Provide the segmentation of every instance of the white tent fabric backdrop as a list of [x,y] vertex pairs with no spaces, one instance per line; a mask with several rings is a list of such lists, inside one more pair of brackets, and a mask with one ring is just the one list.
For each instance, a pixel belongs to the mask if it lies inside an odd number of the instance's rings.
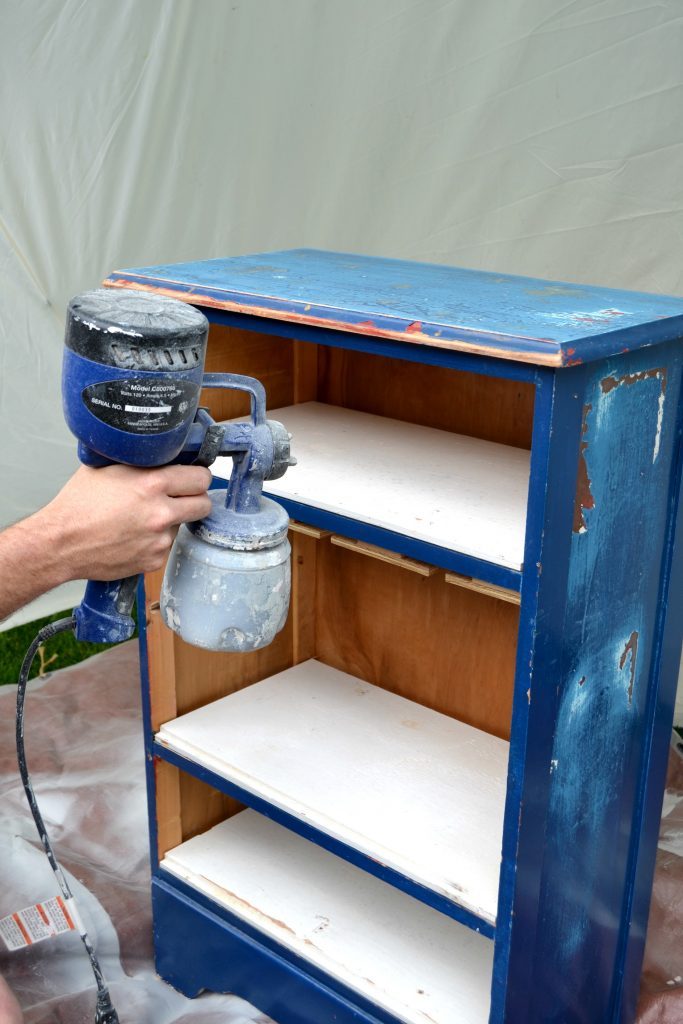
[[[638,0],[483,0],[287,0],[120,0],[116,5],[102,0],[5,0],[0,6],[0,414],[2,421],[0,524],[8,524],[47,501],[76,466],[74,443],[62,421],[59,382],[64,311],[69,296],[95,285],[114,268],[302,246],[369,253],[683,295],[683,4],[674,0],[650,6]],[[58,594],[51,607],[70,603]]]

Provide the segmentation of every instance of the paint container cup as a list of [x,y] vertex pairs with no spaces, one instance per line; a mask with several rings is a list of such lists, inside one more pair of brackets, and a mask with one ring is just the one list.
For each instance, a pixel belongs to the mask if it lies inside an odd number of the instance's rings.
[[287,539],[288,517],[284,509],[274,501],[260,497],[258,511],[240,513],[225,507],[226,490],[213,490],[211,494],[214,509],[206,519],[181,526],[170,554],[161,590],[160,607],[165,624],[189,644],[211,650],[229,652],[245,652],[257,650],[270,644],[286,622],[291,591],[290,545]]

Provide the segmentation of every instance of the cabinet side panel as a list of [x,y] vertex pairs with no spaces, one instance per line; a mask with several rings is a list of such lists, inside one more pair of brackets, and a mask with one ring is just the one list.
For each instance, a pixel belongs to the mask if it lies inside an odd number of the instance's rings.
[[201,780],[179,770],[178,777],[181,817],[182,842],[204,832],[215,825],[244,809],[244,805],[233,797],[210,786]]
[[[668,550],[670,496],[677,471],[676,447],[680,385],[680,355],[669,346],[609,360],[591,369],[583,394],[571,536],[554,538],[560,548],[568,541],[566,589],[558,633],[535,656],[529,699],[531,708],[524,798],[521,807],[521,849],[529,851],[526,816],[538,823],[539,809],[543,807],[543,832],[536,839],[539,872],[537,910],[533,911],[533,864],[520,864],[520,904],[514,918],[507,1020],[541,1024],[604,1024],[613,1020],[623,961],[620,926],[627,912],[632,891],[643,773],[649,748],[650,710],[657,688],[661,588]],[[553,627],[547,608],[561,606],[559,594],[551,595],[547,582],[540,587],[538,629]],[[544,721],[532,714],[535,701],[553,712]]]
[[152,730],[156,731],[165,722],[175,718],[177,713],[175,673],[175,634],[164,624],[159,608],[159,599],[163,570],[145,574],[145,595],[146,641],[148,665],[150,712]]
[[330,348],[320,348],[318,364],[318,399],[331,404],[523,448],[530,448],[533,416],[534,387],[531,382],[499,378],[417,363],[409,363],[373,354]]
[[663,797],[666,786],[670,749],[671,728],[674,717],[681,655],[681,615],[683,611],[683,525],[680,520],[681,500],[681,473],[683,462],[681,439],[683,435],[683,408],[679,405],[678,466],[673,478],[678,480],[678,490],[672,489],[670,533],[670,571],[664,581],[662,612],[664,624],[659,655],[660,665],[660,683],[652,697],[652,734],[646,774],[642,778],[641,818],[634,828],[634,837],[640,830],[640,839],[633,855],[637,856],[631,904],[622,921],[622,941],[626,949],[624,960],[622,991],[618,994],[621,1016],[617,1018],[623,1024],[628,1024],[633,1019],[639,995],[642,965],[661,822]]
[[316,637],[317,657],[324,663],[501,737],[509,737],[514,669],[519,610],[515,605],[446,583],[441,572],[427,577],[331,544],[321,544],[318,551]]
[[180,773],[177,767],[158,758],[154,758],[154,769],[156,800],[156,815],[157,855],[160,861],[168,851],[181,843],[183,838],[181,819]]

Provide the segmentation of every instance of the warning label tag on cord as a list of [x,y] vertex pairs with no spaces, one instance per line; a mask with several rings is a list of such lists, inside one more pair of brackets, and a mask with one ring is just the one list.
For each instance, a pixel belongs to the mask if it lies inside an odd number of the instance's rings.
[[0,919],[0,935],[8,950],[12,951],[76,929],[76,925],[62,897],[58,896],[19,911]]

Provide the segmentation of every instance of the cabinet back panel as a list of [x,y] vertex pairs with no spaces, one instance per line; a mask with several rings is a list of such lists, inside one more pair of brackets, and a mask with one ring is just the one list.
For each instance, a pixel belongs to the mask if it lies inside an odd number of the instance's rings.
[[[164,635],[173,638],[174,651],[177,715],[181,715],[284,670],[301,661],[314,657],[315,581],[318,542],[312,537],[291,532],[289,537],[292,548],[292,593],[288,620],[284,629],[269,646],[259,651],[243,654],[211,652],[190,646],[163,626]],[[156,677],[150,674],[153,689]]]
[[258,651],[245,654],[213,652],[190,646],[175,636],[175,647],[177,714],[181,715],[286,669],[293,663],[292,624],[293,618],[291,611],[286,626],[270,645]]
[[519,610],[515,605],[446,583],[442,571],[426,577],[321,541],[317,554],[316,657],[325,663],[502,738],[509,737]]
[[[294,384],[294,346],[289,340],[250,331],[213,324],[210,329],[205,368],[206,372],[227,372],[249,375],[258,378],[266,389],[267,407],[271,409],[290,405],[295,402]],[[202,391],[201,403],[209,408],[213,417],[218,421],[249,414],[249,397],[240,392],[217,390]]]
[[485,376],[439,367],[406,362],[372,354],[320,347],[318,358],[318,401],[496,442],[530,449],[533,415],[534,387],[532,383]]
[[[314,400],[523,448],[530,449],[533,413],[534,388],[532,383],[491,377],[439,367],[412,363],[372,354],[326,347],[218,325],[211,325],[206,364],[206,372],[233,372],[255,376],[265,385],[268,409]],[[249,409],[249,399],[238,392],[224,391],[205,391],[201,399],[217,420],[246,415]]]

